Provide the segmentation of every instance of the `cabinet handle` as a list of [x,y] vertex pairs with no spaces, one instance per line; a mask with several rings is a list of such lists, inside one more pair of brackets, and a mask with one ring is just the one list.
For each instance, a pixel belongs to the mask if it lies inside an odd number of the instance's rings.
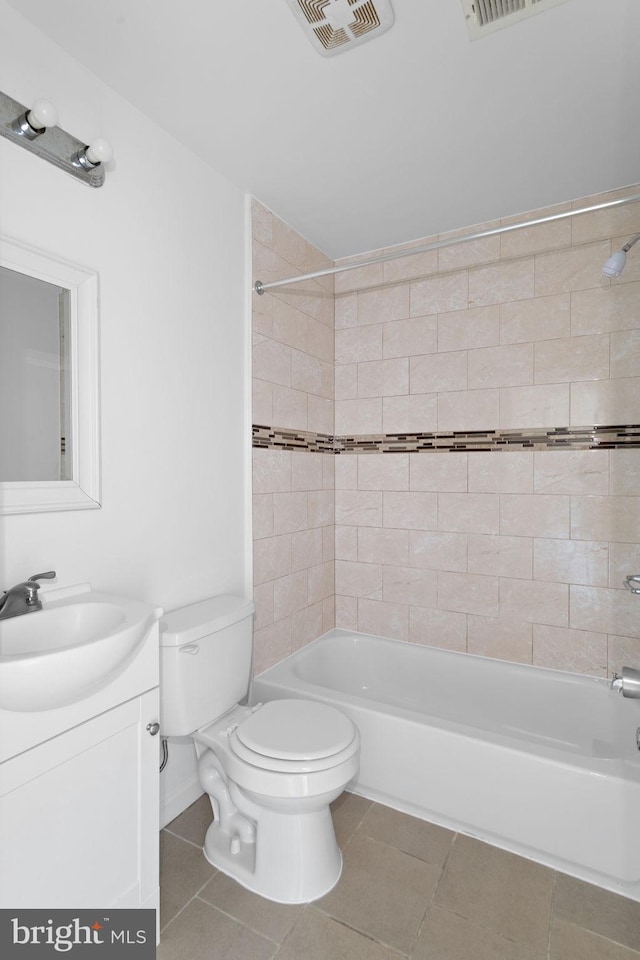
[[158,734],[160,730],[160,724],[157,722],[154,722],[147,724],[146,729],[152,737]]

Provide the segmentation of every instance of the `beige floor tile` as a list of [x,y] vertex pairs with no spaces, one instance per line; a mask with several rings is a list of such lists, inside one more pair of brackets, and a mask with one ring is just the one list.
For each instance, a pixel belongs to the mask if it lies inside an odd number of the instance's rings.
[[638,960],[640,953],[621,945],[608,940],[582,928],[555,920],[552,926],[549,956],[549,960]]
[[372,940],[309,906],[299,920],[276,956],[276,960],[401,960],[401,955],[395,951]]
[[319,909],[365,934],[405,953],[409,951],[417,934],[427,906],[440,875],[440,869],[392,847],[366,838],[354,837],[345,849],[343,873],[336,887],[316,904]]
[[357,835],[370,838],[395,847],[413,856],[440,867],[444,864],[455,834],[439,826],[379,804],[373,804],[358,828]]
[[197,847],[162,830],[160,837],[160,882],[161,900],[160,909],[161,927],[165,927],[197,892],[216,874],[217,870],[206,861],[201,850]]
[[205,834],[213,819],[213,814],[210,800],[208,795],[203,795],[183,812],[166,826],[166,830],[201,847],[203,846]]
[[560,875],[557,882],[554,910],[554,915],[558,920],[577,925],[603,937],[617,942],[640,952],[640,903],[628,899],[571,877]]
[[457,836],[435,897],[436,904],[492,930],[506,938],[527,944],[540,952],[547,946],[554,873],[545,867],[468,837]]
[[304,908],[300,905],[287,905],[273,902],[247,890],[223,873],[219,873],[199,892],[199,897],[245,925],[254,931],[277,943],[282,942],[297,920]]
[[199,899],[194,899],[163,933],[156,956],[157,960],[271,960],[278,948],[275,944],[251,931]]
[[434,906],[429,911],[410,960],[546,960],[546,949],[539,951],[525,944],[504,938],[497,933],[462,917]]
[[331,809],[336,836],[338,843],[341,848],[349,841],[372,805],[372,801],[352,793],[344,792],[339,798],[331,804]]

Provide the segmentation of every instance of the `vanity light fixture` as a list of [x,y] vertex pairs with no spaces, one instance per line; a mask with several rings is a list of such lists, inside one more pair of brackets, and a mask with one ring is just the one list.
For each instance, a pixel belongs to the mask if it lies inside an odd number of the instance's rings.
[[46,100],[36,100],[30,109],[0,91],[0,135],[10,140],[58,167],[89,186],[101,187],[105,180],[105,165],[114,157],[111,145],[105,139],[96,139],[89,145],[71,135],[58,126],[58,114],[53,104]]
[[626,265],[627,253],[632,246],[640,240],[640,232],[631,238],[620,250],[614,252],[606,261],[602,268],[602,274],[607,277],[616,278],[620,276]]

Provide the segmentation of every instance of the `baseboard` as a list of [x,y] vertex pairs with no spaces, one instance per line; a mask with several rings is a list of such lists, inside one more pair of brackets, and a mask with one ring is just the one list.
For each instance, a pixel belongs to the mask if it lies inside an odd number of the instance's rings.
[[161,800],[160,809],[160,828],[162,829],[198,799],[204,792],[197,776],[184,782],[173,792],[168,796]]

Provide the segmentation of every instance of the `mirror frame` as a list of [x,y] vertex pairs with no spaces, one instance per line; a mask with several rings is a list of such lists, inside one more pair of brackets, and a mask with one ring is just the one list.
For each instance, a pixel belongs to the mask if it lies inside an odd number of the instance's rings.
[[0,236],[0,265],[16,272],[65,288],[69,293],[70,368],[71,376],[71,481],[0,481],[0,514],[13,514],[101,508],[99,378],[98,277],[97,273],[5,236]]

